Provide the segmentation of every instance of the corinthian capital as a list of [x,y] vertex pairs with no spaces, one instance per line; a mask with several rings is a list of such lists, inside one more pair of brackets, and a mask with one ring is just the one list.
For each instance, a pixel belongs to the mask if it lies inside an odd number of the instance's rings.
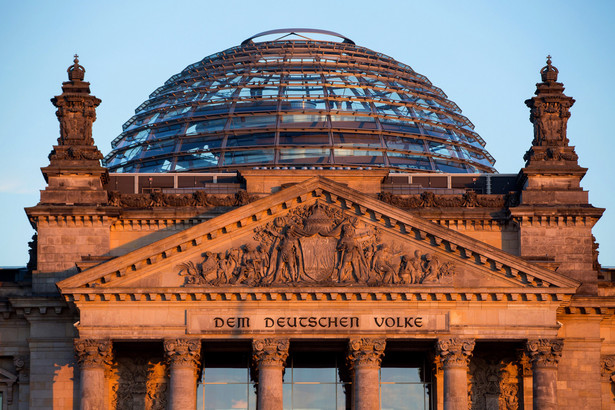
[[112,342],[107,339],[102,340],[96,339],[75,339],[74,344],[76,355],[79,363],[82,368],[95,367],[104,367],[110,365],[112,360]]
[[441,359],[443,367],[468,366],[471,357],[475,346],[475,339],[450,338],[437,340],[437,352]]
[[349,340],[347,360],[351,370],[357,367],[366,367],[370,366],[375,367],[379,367],[381,363],[382,358],[386,344],[386,339],[382,338],[357,338]]
[[197,367],[200,360],[201,343],[199,339],[169,339],[164,341],[164,349],[170,364],[173,365]]
[[543,367],[548,366],[556,367],[561,357],[563,346],[563,339],[535,339],[531,340],[528,340],[526,344],[526,350],[530,358],[531,363],[536,367],[537,366]]
[[254,363],[258,366],[264,365],[267,366],[284,366],[286,360],[288,356],[289,344],[289,339],[273,338],[266,338],[264,339],[255,339],[252,343],[252,356]]

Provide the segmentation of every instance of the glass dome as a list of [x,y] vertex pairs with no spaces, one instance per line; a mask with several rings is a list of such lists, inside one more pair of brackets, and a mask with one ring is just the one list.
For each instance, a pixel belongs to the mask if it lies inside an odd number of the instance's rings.
[[[312,30],[291,29],[266,32],[248,39],[240,45],[207,57],[173,76],[136,109],[135,115],[123,125],[123,131],[112,143],[112,150],[103,161],[111,172],[194,172],[236,170],[243,168],[266,167],[294,168],[331,167],[350,169],[381,168],[403,171],[472,173],[477,172],[495,172],[493,158],[484,148],[485,143],[455,103],[425,77],[406,65],[387,56],[356,45],[350,40],[335,33]],[[297,33],[331,34],[342,38],[343,42],[313,40]],[[287,34],[272,41],[254,42],[256,37],[279,33]]]

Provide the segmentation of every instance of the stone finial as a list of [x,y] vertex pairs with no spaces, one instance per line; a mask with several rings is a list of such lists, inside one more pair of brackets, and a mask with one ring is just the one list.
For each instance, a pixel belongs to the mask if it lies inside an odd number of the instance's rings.
[[535,339],[531,340],[528,340],[526,344],[526,350],[531,362],[534,367],[557,367],[562,354],[563,346],[563,339]]
[[269,366],[284,366],[285,363],[288,356],[289,346],[289,339],[271,338],[266,338],[264,339],[255,339],[252,343],[252,358],[257,367],[262,365]]
[[169,362],[173,366],[180,366],[197,367],[200,362],[200,357],[201,343],[199,339],[169,339],[164,341],[164,349]]
[[545,83],[550,82],[556,82],[557,80],[558,72],[559,72],[557,68],[553,66],[552,67],[551,57],[549,54],[547,57],[546,66],[542,68],[540,72],[541,74],[542,81]]
[[475,343],[474,339],[450,338],[446,339],[440,339],[437,343],[437,351],[442,361],[443,367],[464,367],[468,366],[471,357],[474,349]]
[[534,127],[534,138],[532,142],[532,146],[525,156],[526,166],[533,162],[541,164],[547,163],[576,164],[578,157],[573,147],[569,146],[569,141],[567,137],[567,122],[571,115],[570,109],[576,100],[564,94],[564,87],[562,83],[557,82],[558,69],[552,65],[550,56],[548,56],[546,66],[540,70],[542,82],[537,84],[535,96],[524,102],[530,109],[530,120]]
[[105,367],[110,365],[112,360],[112,342],[107,339],[100,340],[98,339],[74,339],[74,345],[76,354],[78,361],[82,368],[97,367]]
[[79,64],[78,54],[74,54],[74,64],[72,65],[67,69],[69,81],[73,82],[76,81],[82,81],[84,80],[85,68]]
[[382,338],[354,338],[349,341],[347,358],[348,366],[351,370],[357,367],[380,367],[386,344],[386,339]]

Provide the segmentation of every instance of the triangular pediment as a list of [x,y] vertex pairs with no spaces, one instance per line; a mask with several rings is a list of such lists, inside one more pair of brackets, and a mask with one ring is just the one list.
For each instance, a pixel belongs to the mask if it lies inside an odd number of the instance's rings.
[[310,179],[75,275],[58,283],[63,295],[124,291],[155,292],[235,291],[249,289],[260,291],[296,291],[340,288],[344,289],[395,292],[503,292],[515,289],[536,294],[573,294],[579,283],[464,235],[426,220],[323,177],[314,177]]

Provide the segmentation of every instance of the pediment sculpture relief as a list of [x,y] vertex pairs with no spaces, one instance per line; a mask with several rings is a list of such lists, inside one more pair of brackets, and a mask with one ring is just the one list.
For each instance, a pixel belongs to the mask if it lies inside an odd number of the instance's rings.
[[262,286],[298,285],[341,286],[359,285],[376,286],[431,284],[451,284],[456,269],[452,262],[443,262],[435,255],[421,252],[398,243],[386,243],[378,228],[364,224],[356,218],[347,216],[341,211],[317,203],[310,207],[296,208],[283,217],[278,217],[268,224],[254,230],[253,242],[222,252],[205,252],[201,261],[189,261],[178,265],[180,275],[185,276],[185,286],[222,286],[229,285]]

